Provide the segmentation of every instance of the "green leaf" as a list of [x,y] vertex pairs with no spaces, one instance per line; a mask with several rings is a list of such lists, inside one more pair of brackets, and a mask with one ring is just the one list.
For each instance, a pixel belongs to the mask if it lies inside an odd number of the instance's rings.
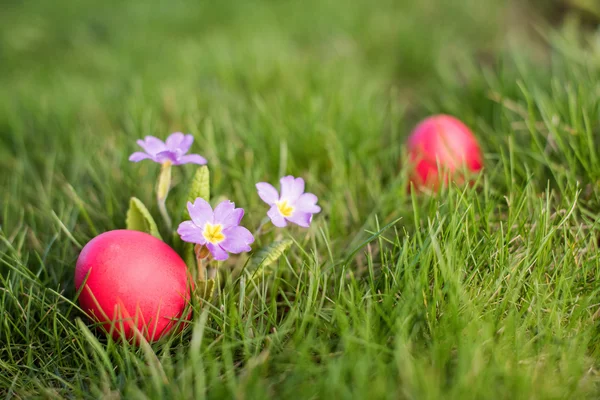
[[[192,181],[187,199],[192,203],[199,197],[207,201],[211,200],[210,199],[210,175],[208,167],[204,165],[199,167],[196,172]],[[185,219],[190,219],[189,213],[186,206],[184,213]]]
[[255,253],[252,257],[249,264],[250,268],[256,267],[260,267],[264,268],[272,264],[279,259],[288,248],[292,245],[293,241],[289,239],[285,239],[280,241],[276,241],[267,246],[264,247]]
[[155,221],[146,207],[139,199],[132,197],[130,201],[129,209],[126,216],[126,223],[127,229],[140,231],[148,233],[161,240],[162,239]]
[[199,300],[210,301],[214,291],[215,287],[215,279],[210,279],[206,281],[197,281],[196,284],[195,294]]

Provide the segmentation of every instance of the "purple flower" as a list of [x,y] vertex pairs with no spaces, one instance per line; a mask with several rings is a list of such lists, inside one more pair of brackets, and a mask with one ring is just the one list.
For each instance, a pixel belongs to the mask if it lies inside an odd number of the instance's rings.
[[229,253],[237,254],[251,250],[250,244],[254,242],[254,237],[248,229],[239,225],[245,211],[240,208],[236,208],[233,202],[226,200],[217,205],[213,211],[209,203],[201,198],[197,198],[194,203],[188,202],[187,207],[192,220],[180,223],[177,232],[183,241],[194,243],[206,246],[215,260],[226,260]]
[[193,136],[189,134],[185,135],[179,131],[170,135],[165,142],[153,136],[147,136],[142,140],[138,140],[137,143],[145,152],[135,152],[129,157],[129,161],[138,162],[145,159],[149,159],[162,164],[169,162],[174,165],[179,165],[188,163],[204,165],[208,161],[203,157],[196,154],[186,154],[189,150],[194,140]]
[[268,183],[262,182],[255,184],[261,199],[271,206],[267,214],[275,226],[280,227],[285,227],[289,221],[302,227],[309,227],[312,220],[313,214],[320,212],[321,208],[316,205],[318,199],[313,193],[304,193],[305,185],[303,178],[295,178],[291,175],[280,178],[281,190],[281,196],[273,186]]

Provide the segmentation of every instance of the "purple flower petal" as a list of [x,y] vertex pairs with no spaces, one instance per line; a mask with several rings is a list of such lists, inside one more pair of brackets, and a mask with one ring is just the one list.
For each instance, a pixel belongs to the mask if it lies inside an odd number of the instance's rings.
[[137,143],[144,150],[148,157],[143,157],[141,153],[132,155],[131,161],[137,162],[144,159],[149,158],[158,163],[170,162],[174,165],[180,165],[189,163],[203,165],[208,161],[202,156],[195,154],[186,155],[190,148],[194,140],[192,135],[185,135],[180,132],[175,132],[166,139],[166,143],[155,137],[151,136],[146,136],[144,140],[138,140]]
[[231,214],[223,221],[223,225],[225,229],[226,228],[239,225],[244,215],[244,211],[242,208],[238,208],[233,210]]
[[228,258],[228,254],[221,246],[217,244],[217,245],[210,243],[206,245],[209,250],[213,256],[214,259],[220,261],[226,260]]
[[277,190],[273,186],[268,183],[264,182],[260,182],[255,185],[258,191],[259,197],[266,203],[269,205],[272,205],[279,201],[279,194]]
[[281,186],[281,195],[280,199],[288,201],[294,203],[304,191],[305,184],[303,178],[295,178],[290,175],[285,177],[281,178],[280,182]]
[[183,133],[179,132],[175,132],[168,136],[165,142],[167,149],[170,150],[175,151],[175,150],[180,148],[185,136]]
[[296,224],[302,227],[308,228],[310,225],[312,219],[312,215],[311,213],[295,210],[291,216],[286,218],[288,221]]
[[[251,250],[250,244],[254,242],[254,238],[248,229],[238,225],[245,211],[240,208],[235,209],[235,204],[227,199],[216,206],[214,212],[207,201],[201,198],[197,198],[193,204],[188,202],[188,210],[193,221],[187,221],[179,225],[178,231],[183,241],[205,244],[215,260],[226,260],[228,257],[228,252],[239,253]],[[207,227],[209,227],[210,235],[208,232],[205,238],[204,234]],[[223,235],[220,237],[219,232]]]
[[268,210],[267,214],[273,224],[274,225],[278,227],[284,227],[288,224],[287,223],[285,219],[281,214],[277,206],[273,205],[269,211]]
[[226,200],[218,204],[214,211],[214,219],[215,223],[223,225],[223,229],[239,225],[240,222],[244,214],[244,210],[240,208],[235,209],[235,204],[228,200]]
[[141,152],[135,152],[129,157],[129,161],[136,162],[138,162],[145,159],[149,159],[152,158],[151,156],[145,153]]
[[207,242],[202,233],[202,228],[201,228],[191,221],[185,221],[180,224],[177,230],[177,232],[180,236],[183,241],[193,243],[204,245]]
[[190,149],[193,142],[194,142],[194,137],[190,134],[186,134],[188,135],[185,135],[179,146],[179,148],[183,154],[187,153]]
[[188,202],[187,205],[188,211],[193,222],[199,227],[203,229],[206,222],[212,223],[214,219],[214,215],[210,204],[201,198],[197,198],[194,203]]
[[318,200],[317,196],[311,193],[303,193],[298,199],[295,204],[296,211],[311,213],[317,213],[321,211],[321,208],[316,204]]
[[226,238],[219,244],[222,248],[231,253],[238,254],[242,252],[247,252],[251,250],[250,244],[254,242],[254,238],[248,229],[244,227],[239,226],[235,226],[222,231]]
[[214,221],[218,224],[222,224],[222,222],[235,208],[235,204],[229,200],[224,200],[217,205],[214,210],[214,214],[215,218]]
[[178,158],[177,154],[169,150],[165,150],[156,154],[153,158],[155,161],[162,164],[168,161],[176,165],[178,165]]
[[137,143],[144,151],[150,155],[154,155],[162,151],[166,150],[166,146],[164,142],[156,137],[150,136],[146,136],[144,140],[138,140]]
[[203,157],[199,155],[195,154],[189,154],[191,155],[186,155],[180,156],[175,164],[177,165],[188,164],[186,163],[194,164],[203,165],[207,164],[207,160]]

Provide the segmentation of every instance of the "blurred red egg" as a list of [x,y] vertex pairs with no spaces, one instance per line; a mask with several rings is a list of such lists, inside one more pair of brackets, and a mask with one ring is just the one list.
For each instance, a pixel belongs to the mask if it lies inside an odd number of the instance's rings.
[[[100,323],[117,339],[122,334],[128,339],[136,338],[136,329],[149,341],[155,341],[167,334],[180,320],[190,298],[190,281],[186,264],[172,248],[160,240],[146,233],[130,230],[113,230],[102,234],[91,240],[80,253],[75,270],[75,284],[78,291],[85,281],[85,286],[81,292],[79,302],[83,310]],[[184,319],[189,319],[190,314]]]
[[417,188],[427,188],[435,190],[450,180],[459,183],[464,182],[463,170],[473,174],[483,168],[483,159],[480,147],[474,135],[468,127],[458,119],[448,115],[437,115],[428,118],[421,122],[413,131],[408,140],[408,153],[412,168],[410,179]]

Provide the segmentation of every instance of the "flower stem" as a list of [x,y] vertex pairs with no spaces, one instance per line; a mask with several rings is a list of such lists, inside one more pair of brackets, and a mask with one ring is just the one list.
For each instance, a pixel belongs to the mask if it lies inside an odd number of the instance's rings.
[[197,243],[194,247],[194,249],[196,256],[198,272],[198,281],[206,281],[206,268],[204,264],[204,260],[208,257],[209,253],[207,248]]
[[256,237],[263,232],[262,231],[263,227],[271,220],[267,217],[265,217],[261,222],[259,226],[255,232],[254,232],[253,236]]
[[211,268],[207,270],[208,275],[208,279],[215,279],[217,271],[217,268]]
[[206,269],[204,266],[203,260],[202,259],[198,259],[197,261],[198,267],[198,280],[201,281],[206,281]]
[[171,183],[171,167],[172,163],[168,161],[162,164],[161,171],[158,179],[157,190],[157,201],[160,213],[167,226],[168,230],[171,231],[172,229],[172,222],[167,210],[166,205],[166,200],[170,189]]
[[172,222],[168,213],[165,202],[164,200],[158,200],[158,204],[159,210],[164,221],[167,226],[168,230],[171,231],[172,229]]

